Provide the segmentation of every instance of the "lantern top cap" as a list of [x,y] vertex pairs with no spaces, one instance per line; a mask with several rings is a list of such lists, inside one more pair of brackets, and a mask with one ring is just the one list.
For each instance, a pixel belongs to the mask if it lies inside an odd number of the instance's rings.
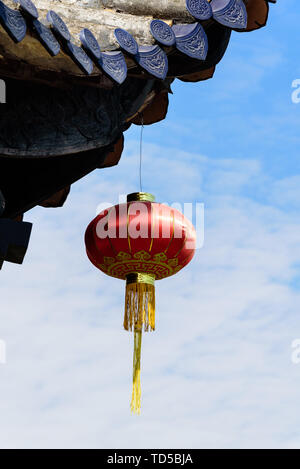
[[127,202],[135,202],[139,201],[148,202],[155,202],[155,197],[153,194],[142,192],[135,192],[137,193],[132,193],[128,195],[127,196]]

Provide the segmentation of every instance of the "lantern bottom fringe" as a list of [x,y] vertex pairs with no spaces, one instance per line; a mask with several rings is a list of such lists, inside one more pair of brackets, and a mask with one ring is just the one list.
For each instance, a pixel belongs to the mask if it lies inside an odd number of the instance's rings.
[[146,332],[155,330],[155,288],[154,284],[144,283],[127,283],[126,288],[125,308],[124,325],[125,330],[137,332],[143,330]]
[[141,383],[140,379],[141,367],[141,352],[142,336],[142,332],[134,332],[134,346],[133,369],[133,387],[132,391],[131,410],[134,414],[140,415],[141,411]]
[[148,275],[136,274],[127,278],[125,305],[124,327],[126,330],[134,332],[134,344],[133,367],[133,384],[131,406],[131,412],[139,415],[141,411],[141,357],[142,331],[155,331],[155,294],[154,277]]

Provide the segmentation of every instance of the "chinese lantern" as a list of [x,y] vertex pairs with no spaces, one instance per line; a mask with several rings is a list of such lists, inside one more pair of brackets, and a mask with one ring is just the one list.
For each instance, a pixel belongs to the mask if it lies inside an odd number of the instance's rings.
[[142,331],[155,331],[155,281],[171,276],[177,273],[191,261],[195,252],[196,240],[196,234],[193,225],[179,211],[168,206],[154,202],[155,198],[150,194],[139,192],[127,196],[127,203],[117,205],[101,212],[89,225],[86,232],[85,239],[87,254],[91,262],[99,269],[107,275],[126,281],[124,328],[134,333],[133,384],[131,410],[135,413],[140,414],[141,402],[140,372]]

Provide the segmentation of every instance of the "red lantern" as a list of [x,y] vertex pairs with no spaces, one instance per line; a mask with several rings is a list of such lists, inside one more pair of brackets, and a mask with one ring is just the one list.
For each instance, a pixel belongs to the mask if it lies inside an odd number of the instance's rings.
[[87,254],[91,262],[99,269],[106,274],[126,281],[124,329],[134,331],[134,360],[133,387],[131,407],[132,412],[140,413],[141,398],[140,383],[140,366],[142,331],[155,331],[155,281],[168,277],[177,273],[191,261],[194,255],[196,243],[196,234],[193,225],[177,210],[155,202],[154,195],[143,193],[136,193],[127,196],[127,203],[112,207],[99,214],[88,226],[85,237]]

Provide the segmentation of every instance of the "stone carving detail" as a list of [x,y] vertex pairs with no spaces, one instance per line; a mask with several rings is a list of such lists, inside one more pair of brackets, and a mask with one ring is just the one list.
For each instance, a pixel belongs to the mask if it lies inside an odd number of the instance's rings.
[[44,46],[52,56],[56,56],[60,51],[60,45],[59,43],[53,34],[50,29],[43,24],[37,19],[33,21],[33,26],[40,40]]
[[19,42],[23,40],[26,34],[27,28],[26,23],[23,17],[19,11],[13,10],[8,7],[0,0],[0,21],[2,25],[8,33],[14,40],[14,41]]
[[102,53],[101,57],[99,61],[99,65],[101,66],[105,73],[106,73],[118,83],[121,84],[124,82],[127,76],[127,67],[125,59],[121,52],[108,52],[106,53]]
[[98,41],[89,29],[85,28],[80,33],[80,38],[83,45],[92,55],[95,59],[99,60],[101,56],[101,50]]
[[243,0],[227,0],[227,5],[222,9],[214,11],[214,3],[212,2],[213,15],[214,19],[225,26],[232,28],[241,29],[245,29],[247,25],[247,11]]
[[175,44],[175,35],[171,27],[163,21],[159,20],[152,20],[150,28],[151,28],[151,32],[154,37],[157,41],[163,45],[167,46],[171,46]]
[[137,54],[138,50],[138,45],[136,41],[132,35],[123,29],[119,28],[117,28],[114,33],[117,40],[121,48],[130,54],[135,55]]
[[79,66],[81,66],[86,73],[90,75],[92,73],[94,66],[92,61],[85,52],[82,48],[75,45],[71,42],[68,42],[67,45],[69,51],[73,58]]
[[154,76],[161,79],[165,79],[167,75],[168,69],[168,61],[167,57],[165,53],[159,46],[155,46],[151,47],[143,46],[145,47],[140,47],[136,59],[140,66]]
[[197,19],[202,20],[208,20],[212,15],[212,9],[210,3],[206,0],[186,0],[186,3],[187,9],[191,14],[193,16]]
[[197,23],[193,26],[175,25],[173,28],[175,32],[176,40],[176,45],[177,49],[190,57],[200,60],[205,60],[207,56],[208,48],[208,40],[205,32],[200,23]]
[[[157,78],[164,79],[168,72],[168,56],[173,67],[169,77],[188,75],[195,66],[192,62],[187,63],[171,47],[176,45],[180,51],[192,58],[204,61],[207,53],[207,37],[214,22],[206,22],[194,32],[194,36],[186,39],[175,37],[173,30],[166,21],[172,19],[175,25],[190,26],[195,18],[201,21],[212,17],[223,26],[238,29],[245,28],[247,21],[247,12],[243,0],[148,0],[144,3],[139,0],[36,0],[34,4],[31,0],[0,0],[0,22],[16,43],[25,39],[23,44],[16,50],[7,39],[3,38],[0,29],[0,67],[7,68],[6,56],[10,62],[9,67],[14,69],[18,60],[22,63],[20,77],[25,75],[31,79],[50,83],[54,74],[61,75],[56,79],[61,80],[68,74],[76,80],[90,74],[100,77],[101,86],[107,86],[107,81],[99,69],[103,69],[106,74],[119,84],[126,80],[127,74],[134,76],[145,75],[140,68],[135,66],[133,56],[142,68]],[[47,54],[35,44],[37,37],[51,56],[61,55],[51,63]],[[38,20],[39,13],[36,5],[46,17],[49,24],[44,24]],[[164,51],[155,48],[155,40],[163,46],[169,47]],[[6,2],[10,5],[19,4],[19,10],[7,7]],[[213,43],[209,37],[211,51],[220,45]],[[35,29],[36,34],[32,35],[30,29]],[[118,50],[120,45],[124,55]],[[74,67],[71,58],[78,67]],[[9,72],[6,76],[15,76]],[[174,57],[178,62],[175,67]],[[199,71],[203,64],[198,64]],[[80,37],[81,47],[77,41]],[[26,38],[27,25],[29,32]],[[93,87],[96,80],[90,83]],[[94,67],[92,61],[99,67]],[[90,84],[87,77],[86,84]]]
[[37,9],[31,0],[19,0],[20,5],[23,10],[33,18],[36,19],[40,16],[39,15]]
[[51,24],[54,30],[63,40],[70,41],[71,39],[71,35],[68,29],[68,28],[64,22],[58,14],[51,10],[47,14],[47,19]]

